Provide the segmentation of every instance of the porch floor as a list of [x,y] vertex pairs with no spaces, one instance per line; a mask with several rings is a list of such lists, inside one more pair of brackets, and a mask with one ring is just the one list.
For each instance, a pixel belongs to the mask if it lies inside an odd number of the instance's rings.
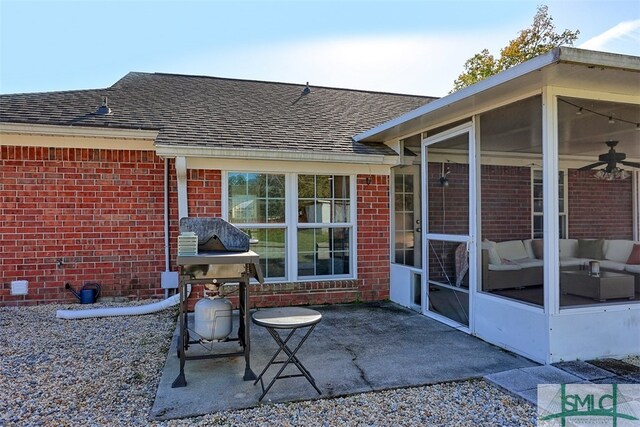
[[[284,379],[276,382],[262,403],[317,399],[394,388],[417,386],[442,382],[482,377],[503,371],[538,366],[534,362],[494,346],[474,337],[390,302],[379,303],[324,306],[313,308],[323,313],[323,318],[297,355],[314,377],[323,393],[320,397],[304,378]],[[253,381],[243,381],[244,359],[240,357],[198,360],[188,360],[185,365],[186,387],[170,388],[179,371],[179,361],[176,355],[177,327],[159,385],[152,413],[156,419],[168,419],[188,417],[226,410],[259,406],[260,385],[253,386]],[[251,367],[257,376],[276,350],[276,344],[265,329],[251,324]],[[272,366],[265,377],[267,383],[276,371]],[[197,344],[189,349],[188,354],[197,351]],[[238,323],[235,318],[234,330]]]

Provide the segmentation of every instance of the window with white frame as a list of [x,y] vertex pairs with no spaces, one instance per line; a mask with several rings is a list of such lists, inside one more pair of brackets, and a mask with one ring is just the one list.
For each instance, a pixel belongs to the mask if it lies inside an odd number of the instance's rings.
[[269,281],[340,277],[352,277],[353,229],[353,194],[351,177],[338,175],[279,174],[264,173],[228,172],[227,177],[227,215],[229,221],[259,241],[251,247],[260,254],[263,273]]
[[285,174],[241,173],[234,172],[228,174],[228,220],[258,241],[252,248],[260,255],[260,261],[264,276],[273,279],[282,279],[286,277],[287,226],[286,221]]
[[297,272],[299,277],[340,276],[350,274],[351,231],[353,227],[351,215],[351,193],[349,176],[328,175],[298,175],[297,183],[298,191],[298,230],[297,234],[298,258]]
[[[532,185],[532,238],[543,238],[543,174],[541,169],[532,169],[532,177],[531,181]],[[558,189],[559,193],[559,238],[567,238],[567,198],[565,192],[566,186],[566,178],[567,174],[563,171],[559,171],[558,180],[559,185]]]

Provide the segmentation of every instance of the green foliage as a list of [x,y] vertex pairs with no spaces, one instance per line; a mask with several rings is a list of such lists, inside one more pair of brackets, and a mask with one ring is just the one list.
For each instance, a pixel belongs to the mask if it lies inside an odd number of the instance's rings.
[[545,4],[538,8],[531,27],[520,31],[518,36],[509,42],[500,52],[500,57],[497,59],[486,49],[467,60],[464,65],[464,71],[454,82],[454,88],[452,92],[464,88],[507,69],[550,51],[556,47],[564,45],[571,46],[578,37],[579,30],[574,31],[566,30],[559,34],[555,32],[555,28],[552,17],[548,13],[548,8]]

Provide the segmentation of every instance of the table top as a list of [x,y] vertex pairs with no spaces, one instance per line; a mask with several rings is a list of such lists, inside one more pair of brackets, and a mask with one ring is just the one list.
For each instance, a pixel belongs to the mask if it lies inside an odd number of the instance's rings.
[[322,316],[318,311],[301,307],[283,307],[279,308],[272,308],[259,310],[253,314],[253,319],[256,324],[264,327],[289,329],[309,326],[317,323],[321,320]]
[[561,274],[567,274],[584,276],[596,278],[609,278],[624,277],[629,276],[633,277],[633,274],[629,273],[622,272],[600,271],[599,275],[594,275],[596,276],[590,274],[589,270],[569,270],[567,271],[561,271]]

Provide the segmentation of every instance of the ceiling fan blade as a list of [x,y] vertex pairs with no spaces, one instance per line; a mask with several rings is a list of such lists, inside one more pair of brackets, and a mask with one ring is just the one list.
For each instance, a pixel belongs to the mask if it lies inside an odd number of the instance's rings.
[[601,161],[588,165],[585,166],[577,169],[580,171],[583,171],[592,169],[598,166],[604,165],[608,163],[606,162]]
[[640,168],[640,163],[634,162],[624,161],[619,162],[622,163],[624,165],[636,168]]

